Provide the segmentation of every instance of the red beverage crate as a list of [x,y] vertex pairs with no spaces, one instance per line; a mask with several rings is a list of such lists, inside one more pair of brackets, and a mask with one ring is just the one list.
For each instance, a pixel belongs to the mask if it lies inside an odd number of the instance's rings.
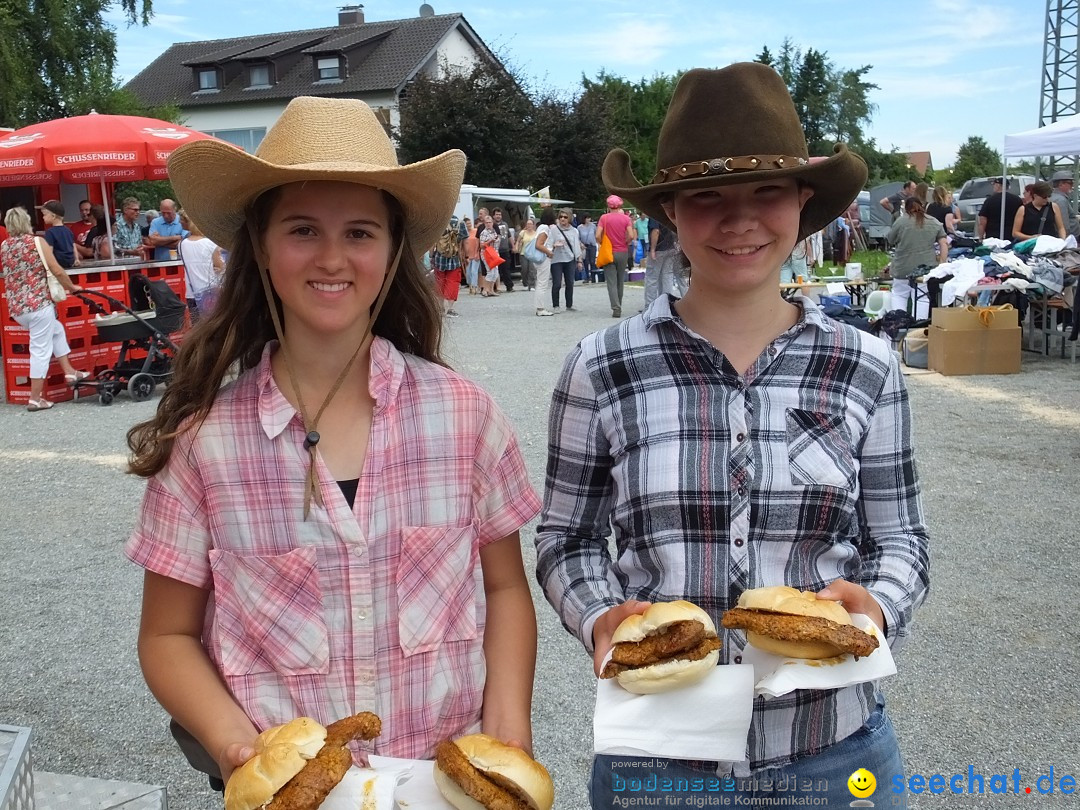
[[[5,379],[8,402],[14,404],[25,404],[30,398],[29,360],[5,358]],[[67,383],[62,369],[57,361],[52,361],[42,390],[46,398],[55,402],[71,400],[74,396],[73,390]]]

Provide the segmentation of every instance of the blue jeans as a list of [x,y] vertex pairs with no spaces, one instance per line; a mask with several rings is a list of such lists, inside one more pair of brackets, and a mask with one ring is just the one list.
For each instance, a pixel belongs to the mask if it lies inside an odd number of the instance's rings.
[[[707,764],[657,758],[638,758],[626,756],[597,755],[594,760],[589,789],[592,810],[608,810],[630,806],[654,806],[667,808],[736,807],[739,800],[766,797],[787,801],[799,797],[813,797],[814,806],[850,807],[856,798],[848,789],[848,776],[863,767],[875,776],[877,789],[869,798],[877,808],[907,807],[906,794],[894,794],[891,789],[893,776],[906,774],[893,727],[882,703],[873,711],[862,728],[847,738],[812,756],[807,757],[785,767],[761,770],[744,779],[719,774]],[[627,801],[642,797],[652,797],[648,802]]]
[[567,308],[573,307],[574,271],[576,263],[572,260],[563,262],[551,262],[552,286],[551,295],[553,307],[558,308],[561,289],[565,283],[565,299]]
[[598,270],[596,266],[597,245],[584,245],[583,269],[584,273],[584,279],[587,283],[598,279]]
[[480,266],[480,259],[474,259],[467,262],[465,275],[468,286],[472,288],[477,286]]

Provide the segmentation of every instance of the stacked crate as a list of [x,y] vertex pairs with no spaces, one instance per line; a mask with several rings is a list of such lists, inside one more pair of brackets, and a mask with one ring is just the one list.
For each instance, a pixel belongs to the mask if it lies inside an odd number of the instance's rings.
[[[71,351],[70,359],[75,368],[95,374],[112,366],[119,355],[120,344],[101,343],[94,325],[94,314],[86,303],[74,296],[69,296],[66,300],[56,305],[57,315],[64,328]],[[0,323],[2,327],[2,349],[7,401],[14,404],[25,404],[29,399],[30,391],[29,368],[29,336],[27,331],[13,320],[8,309],[3,279],[0,275]],[[95,271],[80,273],[76,267],[72,274],[73,282],[84,289],[93,290],[106,294],[126,305],[129,300],[127,283],[129,274],[128,270]],[[44,388],[44,396],[55,403],[74,398],[74,391],[67,383],[59,363],[54,359],[49,368]],[[94,299],[108,312],[119,310],[100,299]],[[183,276],[181,268],[169,268],[179,270],[182,284]]]

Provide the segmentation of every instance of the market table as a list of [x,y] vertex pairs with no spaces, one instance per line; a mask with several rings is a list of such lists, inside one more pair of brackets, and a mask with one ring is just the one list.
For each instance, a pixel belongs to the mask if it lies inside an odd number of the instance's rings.
[[[75,284],[85,289],[105,294],[126,305],[130,304],[129,283],[133,273],[140,273],[151,280],[164,280],[182,300],[187,292],[182,260],[148,261],[140,258],[84,261],[67,271]],[[101,341],[94,324],[95,313],[79,297],[70,296],[56,306],[58,318],[64,326],[68,343],[71,349],[70,361],[78,369],[95,374],[113,366],[119,356],[120,344]],[[0,323],[2,327],[2,352],[8,404],[25,404],[29,398],[29,356],[28,331],[12,320],[8,309],[3,276],[0,272]],[[44,389],[45,397],[54,402],[73,399],[77,394],[65,381],[63,372],[55,358],[49,368]],[[117,309],[97,299],[106,309]]]
[[779,283],[781,295],[786,299],[801,291],[808,290],[821,292],[825,290],[829,284],[837,283],[843,284],[847,293],[851,296],[852,306],[858,308],[864,305],[870,282],[864,280],[834,279],[823,278],[801,283],[796,282],[786,283]]

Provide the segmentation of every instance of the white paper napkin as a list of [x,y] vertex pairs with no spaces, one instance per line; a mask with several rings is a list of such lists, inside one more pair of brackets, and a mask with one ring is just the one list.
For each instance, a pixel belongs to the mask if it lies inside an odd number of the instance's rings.
[[398,786],[395,796],[394,810],[452,810],[452,806],[443,798],[434,781],[433,774],[434,761],[393,758],[371,755],[369,761],[372,767],[378,771],[400,769],[404,771],[404,777]]
[[851,614],[854,625],[878,638],[880,646],[870,655],[857,660],[851,655],[820,661],[810,661],[774,655],[747,644],[742,653],[743,661],[752,665],[755,673],[755,695],[777,697],[799,689],[833,689],[874,680],[895,674],[897,670],[890,650],[881,631],[867,615]]
[[598,679],[596,707],[594,714],[594,749],[596,753],[732,762],[744,761],[753,705],[754,668],[746,664],[717,666],[702,682],[669,692],[649,695],[637,695],[622,689],[615,679]]

